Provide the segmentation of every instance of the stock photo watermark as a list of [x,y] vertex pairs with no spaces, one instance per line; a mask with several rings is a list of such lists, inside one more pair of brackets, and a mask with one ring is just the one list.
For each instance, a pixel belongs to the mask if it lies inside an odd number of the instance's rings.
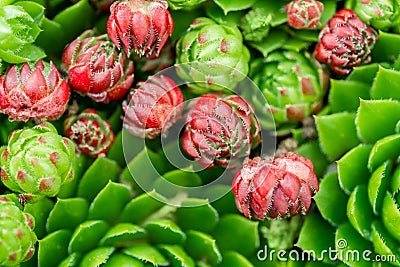
[[373,251],[368,249],[364,250],[350,249],[346,240],[344,239],[340,239],[336,241],[336,248],[330,247],[318,253],[314,250],[298,250],[294,249],[290,250],[279,250],[271,249],[266,245],[261,249],[257,251],[257,259],[260,261],[272,261],[276,260],[284,262],[291,261],[307,262],[308,261],[319,261],[328,260],[332,262],[340,260],[346,262],[397,262],[398,260],[395,255],[391,255],[377,254]]

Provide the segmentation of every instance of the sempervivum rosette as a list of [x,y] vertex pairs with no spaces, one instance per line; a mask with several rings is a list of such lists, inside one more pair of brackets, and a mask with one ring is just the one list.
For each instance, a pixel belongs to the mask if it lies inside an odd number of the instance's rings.
[[74,143],[70,140],[57,134],[57,131],[53,125],[47,122],[43,122],[33,127],[14,131],[10,135],[8,145],[0,148],[0,174],[1,180],[5,186],[16,192],[27,194],[46,196],[54,196],[59,192],[61,185],[70,181],[73,177],[73,172],[72,163],[75,153]]
[[1,266],[19,266],[20,263],[28,260],[32,257],[35,251],[35,245],[37,238],[33,230],[35,226],[34,218],[28,213],[23,212],[18,206],[16,197],[12,195],[0,195],[0,225],[1,229],[0,234],[0,262]]
[[243,42],[242,34],[236,26],[221,24],[221,25],[208,18],[202,17],[194,20],[187,31],[179,40],[176,47],[177,56],[176,61],[176,66],[178,74],[184,80],[189,82],[188,86],[195,92],[199,93],[203,93],[211,91],[225,91],[231,93],[239,81],[243,80],[248,72],[248,65],[250,58],[250,54]]
[[183,101],[183,96],[181,91],[172,79],[162,75],[163,76],[152,76],[147,80],[143,82],[139,82],[137,88],[131,91],[128,97],[128,100],[123,102],[123,109],[125,113],[123,120],[123,127],[134,136],[145,137],[151,139],[158,137],[162,132],[167,130],[179,117],[182,111],[181,105]]
[[314,29],[318,26],[321,16],[323,12],[323,3],[315,0],[294,0],[287,4],[285,7],[286,12],[288,16],[288,22],[287,20],[288,25],[296,29]]
[[[326,73],[307,53],[302,53],[289,50],[284,51],[277,51],[270,54],[265,59],[261,59],[255,62],[252,67],[252,78],[265,97],[266,102],[259,99],[254,95],[248,95],[259,109],[272,113],[277,129],[285,124],[292,123],[297,123],[310,115],[318,112],[321,108],[323,104],[323,99],[328,87],[328,77]],[[266,125],[263,127],[273,127],[273,125]]]
[[398,1],[390,0],[383,0],[385,1],[377,0],[372,0],[366,1],[358,0],[352,2],[352,8],[362,21],[373,26],[378,29],[384,30],[386,31],[400,25],[400,4]]
[[107,152],[109,148],[113,143],[114,139],[114,134],[109,123],[103,119],[94,109],[86,109],[76,116],[69,117],[64,123],[64,129],[65,135],[75,143],[79,151],[92,157],[104,156]]
[[0,78],[0,112],[9,115],[10,120],[24,121],[33,120],[54,120],[59,118],[65,111],[70,95],[70,88],[65,80],[61,76],[59,72],[53,63],[48,63],[40,60],[35,63],[26,63],[19,65],[11,65]]
[[201,167],[212,168],[215,164],[226,168],[232,160],[233,162],[231,166],[234,166],[236,161],[240,160],[249,155],[252,147],[258,144],[260,140],[260,129],[252,108],[242,97],[234,95],[221,98],[210,94],[206,94],[197,99],[193,107],[190,111],[186,118],[186,124],[184,133],[182,137],[182,147],[187,154],[195,159]]
[[311,204],[311,197],[318,191],[319,187],[318,180],[313,169],[313,163],[308,159],[292,152],[289,152],[273,159],[273,160],[256,157],[253,159],[246,159],[242,167],[237,173],[233,181],[232,188],[238,209],[247,217],[262,220],[278,218],[286,218],[300,213],[305,214],[308,210]]
[[378,36],[377,32],[371,27],[362,22],[353,10],[345,8],[336,12],[336,13],[321,30],[319,36],[320,41],[317,45],[315,51],[315,56],[318,61],[328,64],[333,72],[342,75],[348,75],[354,67],[371,62],[371,51],[374,46]]
[[[385,257],[386,262],[399,267],[400,261],[400,234],[399,230],[400,216],[400,172],[398,161],[400,154],[400,98],[396,92],[400,89],[399,84],[392,81],[398,81],[400,77],[400,72],[376,67],[355,69],[355,75],[350,75],[348,80],[335,83],[334,89],[330,96],[330,105],[336,113],[317,117],[316,121],[322,149],[330,159],[337,161],[337,173],[328,174],[321,182],[320,190],[315,197],[316,203],[322,215],[331,225],[335,238],[330,245],[335,246],[338,253],[338,258],[350,266],[368,265],[378,257]],[[348,92],[349,87],[354,88],[354,92],[346,95],[348,101],[343,101],[343,92]],[[325,232],[330,226],[325,227],[323,220],[320,225],[314,228],[313,233],[319,232],[318,228],[323,227]],[[360,255],[359,259],[345,256],[354,251]],[[367,250],[371,252],[365,257],[361,257],[362,253]],[[321,249],[315,243],[314,249]],[[310,234],[309,230],[305,231],[304,235]],[[307,245],[302,249],[311,249]],[[389,85],[391,90],[387,90]]]
[[66,71],[68,75],[68,81],[72,88],[79,93],[87,96],[98,102],[108,103],[109,101],[121,99],[129,90],[134,78],[133,75],[134,68],[133,63],[126,56],[123,52],[119,52],[115,45],[108,39],[106,35],[95,36],[93,31],[87,30],[68,45],[63,52],[62,59],[63,67]]
[[171,15],[168,10],[168,4],[166,0],[125,0],[121,1],[117,1],[111,5],[110,10],[111,13],[107,22],[107,32],[110,38],[118,48],[122,48],[128,56],[132,50],[140,57],[148,57],[154,55],[158,55],[172,33],[174,28],[174,22]]

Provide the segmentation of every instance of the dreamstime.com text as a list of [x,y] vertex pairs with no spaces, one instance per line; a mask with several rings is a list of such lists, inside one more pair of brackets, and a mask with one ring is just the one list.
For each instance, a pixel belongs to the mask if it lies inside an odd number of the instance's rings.
[[343,239],[339,239],[336,244],[336,248],[329,247],[328,249],[324,250],[317,254],[315,250],[280,250],[268,249],[268,246],[265,246],[257,252],[257,259],[261,261],[271,261],[276,260],[285,262],[288,261],[299,261],[303,262],[310,261],[322,261],[327,259],[330,261],[335,261],[339,260],[347,262],[358,262],[362,261],[369,262],[397,262],[396,256],[392,255],[382,255],[376,254],[370,250],[363,250],[347,249],[347,241]]

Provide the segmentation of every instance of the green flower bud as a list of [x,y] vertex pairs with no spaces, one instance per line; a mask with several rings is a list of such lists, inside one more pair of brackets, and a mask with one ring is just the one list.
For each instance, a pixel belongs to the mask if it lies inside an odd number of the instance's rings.
[[0,148],[0,177],[5,186],[16,192],[46,196],[55,196],[59,191],[61,185],[71,180],[73,176],[72,162],[75,154],[75,147],[72,141],[59,135],[53,125],[47,122],[43,122],[33,127],[15,131],[10,134],[8,145]]
[[[327,78],[325,73],[312,60],[309,55],[293,51],[279,51],[271,53],[267,58],[255,62],[252,68],[252,78],[264,95],[268,106],[264,108],[266,112],[271,112],[278,127],[282,124],[301,121],[308,116],[317,112],[322,106],[322,100],[327,90]],[[254,96],[248,96],[256,103],[261,101]]]
[[361,0],[356,0],[353,9],[360,19],[366,23],[371,25],[377,29],[386,30],[400,24],[400,3],[396,0],[367,0],[369,1]]
[[243,36],[245,40],[250,41],[258,42],[265,38],[269,34],[270,30],[270,24],[272,20],[272,14],[264,14],[263,9],[257,8],[249,11],[242,19],[240,27],[242,28],[243,32]]
[[7,195],[1,195],[0,200],[0,266],[15,266],[22,262],[31,258],[34,253],[34,246],[37,240],[37,238],[33,230],[34,226],[34,219],[30,214],[22,212],[12,198]]
[[241,33],[237,27],[229,25],[221,25],[207,18],[197,18],[191,25],[185,35],[180,38],[177,44],[177,53],[176,66],[178,74],[181,78],[191,83],[187,86],[197,93],[203,93],[211,91],[220,91],[231,92],[239,81],[243,80],[248,72],[248,65],[250,58],[250,54],[247,48],[243,44],[243,39]]
[[167,0],[169,7],[175,10],[186,8],[193,8],[197,6],[201,3],[207,1],[205,0]]

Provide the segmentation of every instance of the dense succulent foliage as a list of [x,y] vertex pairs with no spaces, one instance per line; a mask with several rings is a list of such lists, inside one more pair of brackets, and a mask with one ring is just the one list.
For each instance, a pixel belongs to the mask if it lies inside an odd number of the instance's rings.
[[307,267],[344,266],[400,266],[400,179],[399,163],[400,125],[400,7],[397,0],[284,0],[47,0],[0,0],[0,266],[190,266],[213,267],[303,266]]

